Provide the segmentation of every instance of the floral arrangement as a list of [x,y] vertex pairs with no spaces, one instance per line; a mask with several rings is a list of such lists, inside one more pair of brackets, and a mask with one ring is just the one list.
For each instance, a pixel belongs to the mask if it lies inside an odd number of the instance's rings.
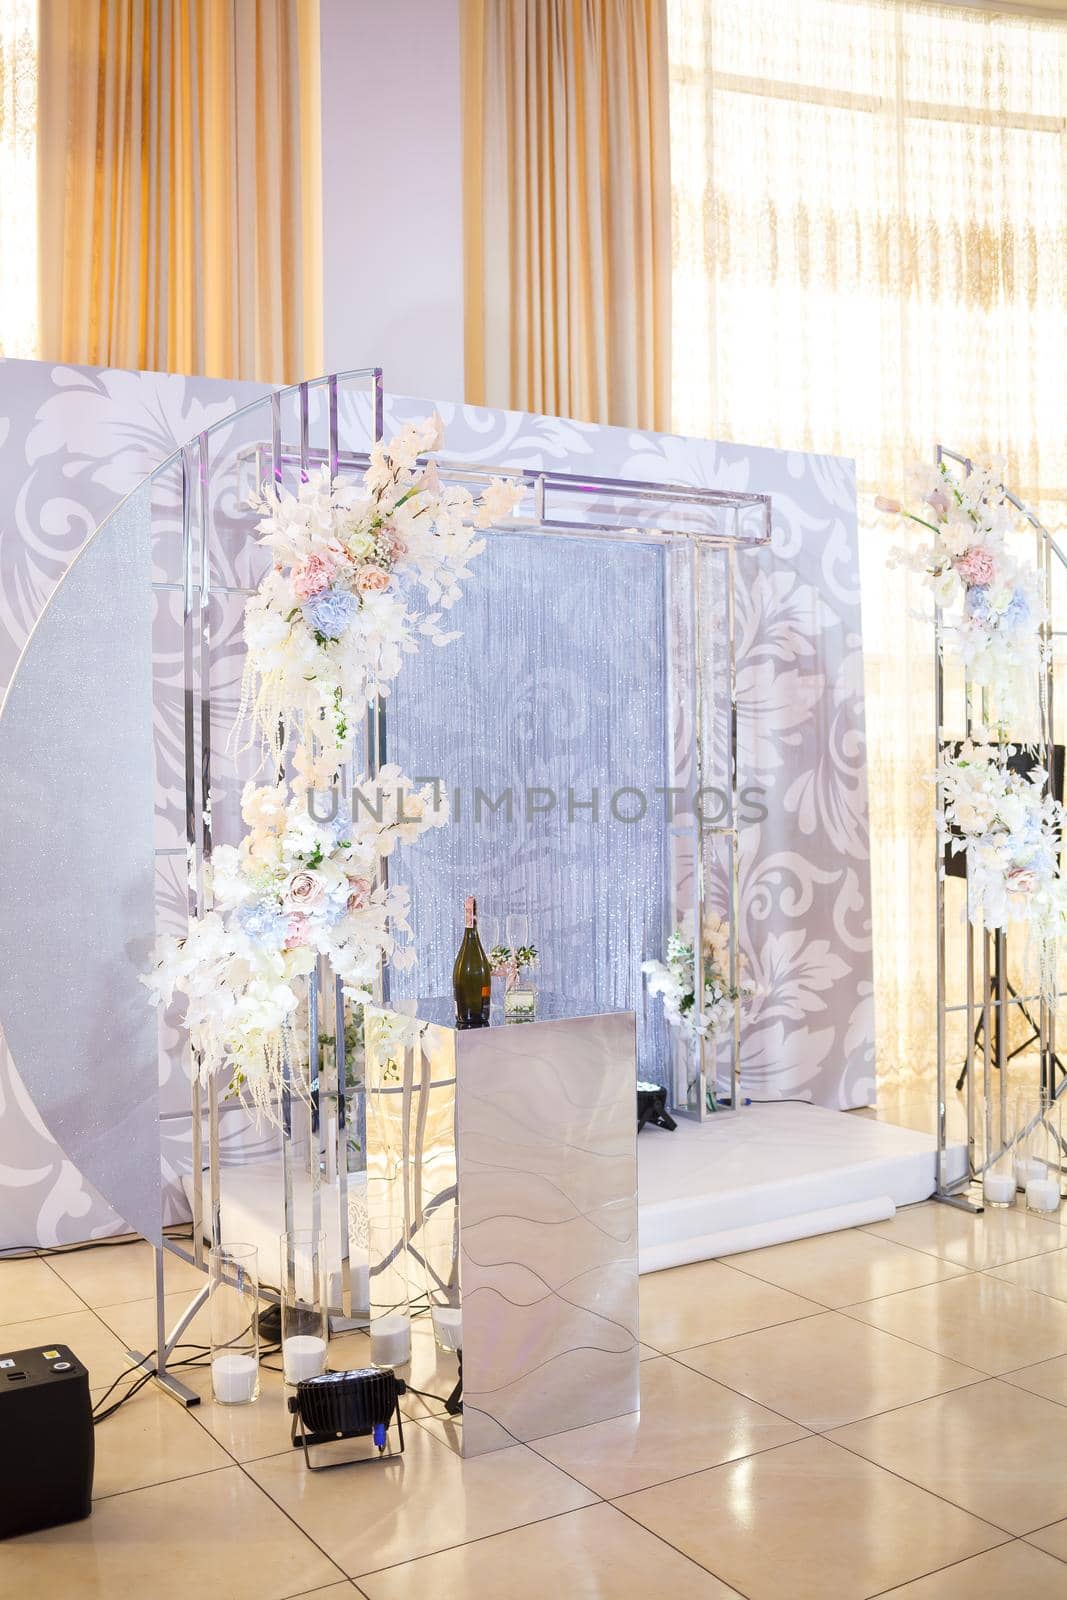
[[729,982],[729,927],[724,921],[706,917],[704,959],[704,1015],[701,1023],[696,1010],[694,967],[694,942],[691,928],[678,929],[669,936],[665,961],[649,960],[642,964],[649,994],[661,996],[667,1021],[693,1039],[701,1037],[716,1038],[727,1026],[733,1001],[752,999],[756,988],[745,976],[746,965],[742,954],[738,952],[738,983],[732,987]]
[[282,787],[245,786],[241,811],[248,830],[239,847],[219,846],[214,852],[211,875],[215,909],[192,922],[185,939],[166,941],[152,984],[165,1005],[178,989],[187,996],[186,1022],[204,1077],[225,1068],[234,1087],[247,1087],[258,1109],[267,1111],[281,1071],[283,1050],[294,1043],[305,980],[324,955],[343,984],[347,999],[368,1000],[379,959],[389,957],[399,966],[410,965],[414,951],[398,940],[409,933],[407,889],[398,885],[384,886],[377,877],[378,862],[396,847],[447,821],[447,804],[429,788],[415,792],[397,768],[385,768],[374,783],[356,789],[358,818],[345,806],[329,821],[317,822],[300,795],[288,797]]
[[463,488],[442,486],[434,463],[419,470],[418,457],[441,444],[441,422],[435,417],[405,428],[390,444],[375,444],[362,486],[322,473],[301,484],[296,494],[265,487],[258,499],[260,542],[273,553],[273,567],[245,606],[246,667],[238,725],[250,718],[276,771],[288,757],[291,775],[270,785],[247,784],[241,798],[246,834],[238,847],[216,846],[205,891],[210,911],[191,922],[187,936],[162,940],[155,971],[143,979],[157,1004],[169,1005],[177,992],[187,999],[185,1018],[201,1079],[223,1070],[269,1120],[287,1061],[295,1092],[307,1092],[298,1064],[308,1057],[303,999],[321,957],[329,961],[351,1006],[367,1002],[381,959],[412,963],[407,889],[385,881],[380,864],[397,846],[448,820],[439,785],[417,791],[395,766],[353,784],[351,807],[337,800],[330,818],[319,820],[312,793],[335,785],[370,701],[387,692],[404,659],[426,637],[440,646],[459,636],[441,630],[440,615],[458,599],[470,562],[485,546],[478,532],[506,518],[522,495],[521,486],[494,478],[477,501]]
[[521,945],[514,949],[506,945],[498,945],[493,947],[489,953],[489,958],[492,975],[498,977],[506,977],[509,990],[514,985],[523,970],[537,964],[538,954],[535,945]]
[[422,638],[442,646],[459,636],[442,628],[441,615],[459,600],[471,560],[485,548],[479,532],[509,515],[524,491],[509,480],[493,478],[477,502],[463,486],[442,486],[435,462],[419,470],[418,458],[442,443],[441,420],[437,416],[407,426],[391,442],[375,444],[361,485],[322,469],[293,494],[269,485],[257,500],[259,542],[272,554],[275,564],[245,608],[244,635],[247,652],[242,697],[242,720],[249,713],[268,747],[279,757],[287,747],[294,722],[313,732],[323,747],[322,762],[337,764],[350,747],[360,712],[379,695],[387,695],[407,653],[416,651]]
[[997,464],[976,467],[964,477],[956,477],[944,462],[935,466],[917,465],[912,472],[923,507],[923,515],[904,510],[899,500],[877,497],[878,510],[907,517],[933,535],[920,548],[896,553],[900,562],[923,574],[936,604],[948,614],[947,632],[974,684],[992,691],[997,720],[1002,725],[1030,705],[1042,660],[1042,627],[1045,611],[1041,580],[1035,565],[1022,562],[1009,550],[1007,539],[1015,524],[1015,513],[1006,499]]
[[1058,860],[1059,843],[1065,809],[1047,792],[1045,773],[1039,769],[1025,775],[1013,771],[1004,763],[1012,748],[967,740],[956,753],[944,756],[934,777],[941,787],[943,806],[937,817],[938,829],[951,851],[967,855],[970,921],[990,929],[1005,929],[1012,923],[1026,923],[1040,944],[1042,985],[1055,987],[1054,944],[1067,912]]

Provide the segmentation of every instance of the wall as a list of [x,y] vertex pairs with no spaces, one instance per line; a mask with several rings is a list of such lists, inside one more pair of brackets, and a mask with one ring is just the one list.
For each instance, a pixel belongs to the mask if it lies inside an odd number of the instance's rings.
[[[773,496],[774,544],[739,563],[738,676],[742,776],[763,788],[768,815],[746,830],[741,867],[741,939],[759,994],[746,1013],[743,1054],[744,1090],[758,1098],[803,1097],[828,1106],[864,1105],[874,1097],[866,767],[854,473],[851,462],[463,406],[440,400],[449,454],[469,461],[769,492]],[[261,390],[206,380],[0,361],[0,687],[10,677],[22,643],[80,545],[128,490],[181,443]],[[64,1242],[119,1228],[120,1221],[55,1142],[0,1041],[0,1245]],[[184,915],[181,633],[170,614],[181,594],[158,593],[155,662],[159,925],[177,927]],[[159,1042],[165,1220],[185,1214],[179,1179],[189,1164],[189,1123],[179,1032],[167,1024]],[[210,512],[220,573],[227,584],[249,582],[250,523],[232,484],[223,484]],[[240,675],[239,612],[218,616],[213,632],[213,707],[235,709]],[[221,786],[214,811],[219,842],[235,842],[237,774],[224,768],[225,732],[221,729],[214,760]],[[225,1159],[250,1159],[265,1146],[236,1107],[223,1118]],[[163,498],[156,579],[174,578],[175,506]],[[365,440],[369,409],[364,397],[342,406],[342,444]],[[516,666],[515,704],[540,714],[545,682]],[[386,433],[433,403],[389,396]],[[91,1117],[93,1077],[117,1066],[103,1056],[84,1065],[86,1117]],[[629,598],[634,634],[644,652],[651,626],[634,593]],[[264,423],[254,415],[228,429],[230,452]],[[469,585],[477,607],[478,568]],[[549,685],[550,707],[561,686]]]
[[324,291],[324,351],[326,371],[381,364],[394,391],[462,398],[464,393],[461,130],[459,0],[321,0]]

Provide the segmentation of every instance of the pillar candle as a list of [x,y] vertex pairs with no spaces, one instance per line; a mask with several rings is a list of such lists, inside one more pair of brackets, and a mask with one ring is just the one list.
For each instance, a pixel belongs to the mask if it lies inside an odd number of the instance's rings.
[[370,1321],[371,1361],[376,1366],[400,1366],[409,1362],[411,1353],[411,1332],[409,1318],[401,1313],[390,1313]]
[[1058,1181],[1045,1177],[1031,1177],[1026,1185],[1026,1202],[1029,1209],[1039,1212],[1048,1213],[1056,1211],[1060,1202],[1060,1190]]
[[1015,1201],[1016,1187],[1015,1177],[1011,1174],[987,1172],[983,1180],[983,1194],[986,1202],[995,1206],[1009,1206]]
[[460,1309],[452,1307],[433,1307],[431,1312],[434,1332],[439,1345],[447,1350],[456,1351],[462,1349],[462,1318]]
[[258,1385],[258,1362],[254,1356],[236,1353],[224,1353],[213,1358],[211,1364],[213,1393],[217,1402],[224,1404],[248,1403],[255,1399]]
[[285,1382],[292,1384],[321,1375],[325,1370],[327,1349],[325,1339],[311,1335],[294,1335],[284,1340],[282,1353]]

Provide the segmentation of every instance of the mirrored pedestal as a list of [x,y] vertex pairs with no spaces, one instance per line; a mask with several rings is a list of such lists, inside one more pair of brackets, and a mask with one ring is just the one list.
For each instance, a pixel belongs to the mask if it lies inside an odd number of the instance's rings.
[[538,1021],[465,1030],[455,1028],[451,1002],[429,1000],[405,1009],[367,1008],[368,1207],[370,1216],[372,1329],[376,1299],[383,1313],[435,1324],[439,1338],[461,1351],[463,1455],[477,1454],[634,1411],[639,1405],[636,1149],[636,1034],[634,1013],[569,1014],[565,1002],[541,995]]

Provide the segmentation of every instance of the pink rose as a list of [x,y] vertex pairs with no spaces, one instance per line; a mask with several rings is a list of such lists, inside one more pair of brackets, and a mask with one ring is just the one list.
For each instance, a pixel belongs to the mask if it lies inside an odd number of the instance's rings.
[[349,877],[349,893],[347,901],[347,909],[349,913],[357,912],[365,908],[369,902],[372,887],[369,881],[363,878]]
[[370,566],[365,566],[358,569],[355,580],[357,589],[362,592],[382,592],[390,586],[391,580],[390,574],[378,567]]
[[292,586],[295,594],[299,600],[304,601],[311,599],[329,587],[335,572],[334,563],[320,555],[312,554],[302,566],[294,571],[292,578]]
[[1037,876],[1032,869],[1020,866],[1010,870],[1006,876],[1006,888],[1009,894],[1026,895],[1032,894],[1037,885]]
[[955,560],[956,571],[967,586],[987,586],[993,581],[995,574],[995,563],[992,554],[982,546],[971,546],[959,557]]
[[298,869],[291,874],[286,883],[284,893],[290,903],[302,909],[311,907],[322,897],[323,887],[321,880],[309,871]]
[[284,948],[288,950],[301,946],[309,942],[310,921],[303,913],[296,913],[288,918],[288,928]]

